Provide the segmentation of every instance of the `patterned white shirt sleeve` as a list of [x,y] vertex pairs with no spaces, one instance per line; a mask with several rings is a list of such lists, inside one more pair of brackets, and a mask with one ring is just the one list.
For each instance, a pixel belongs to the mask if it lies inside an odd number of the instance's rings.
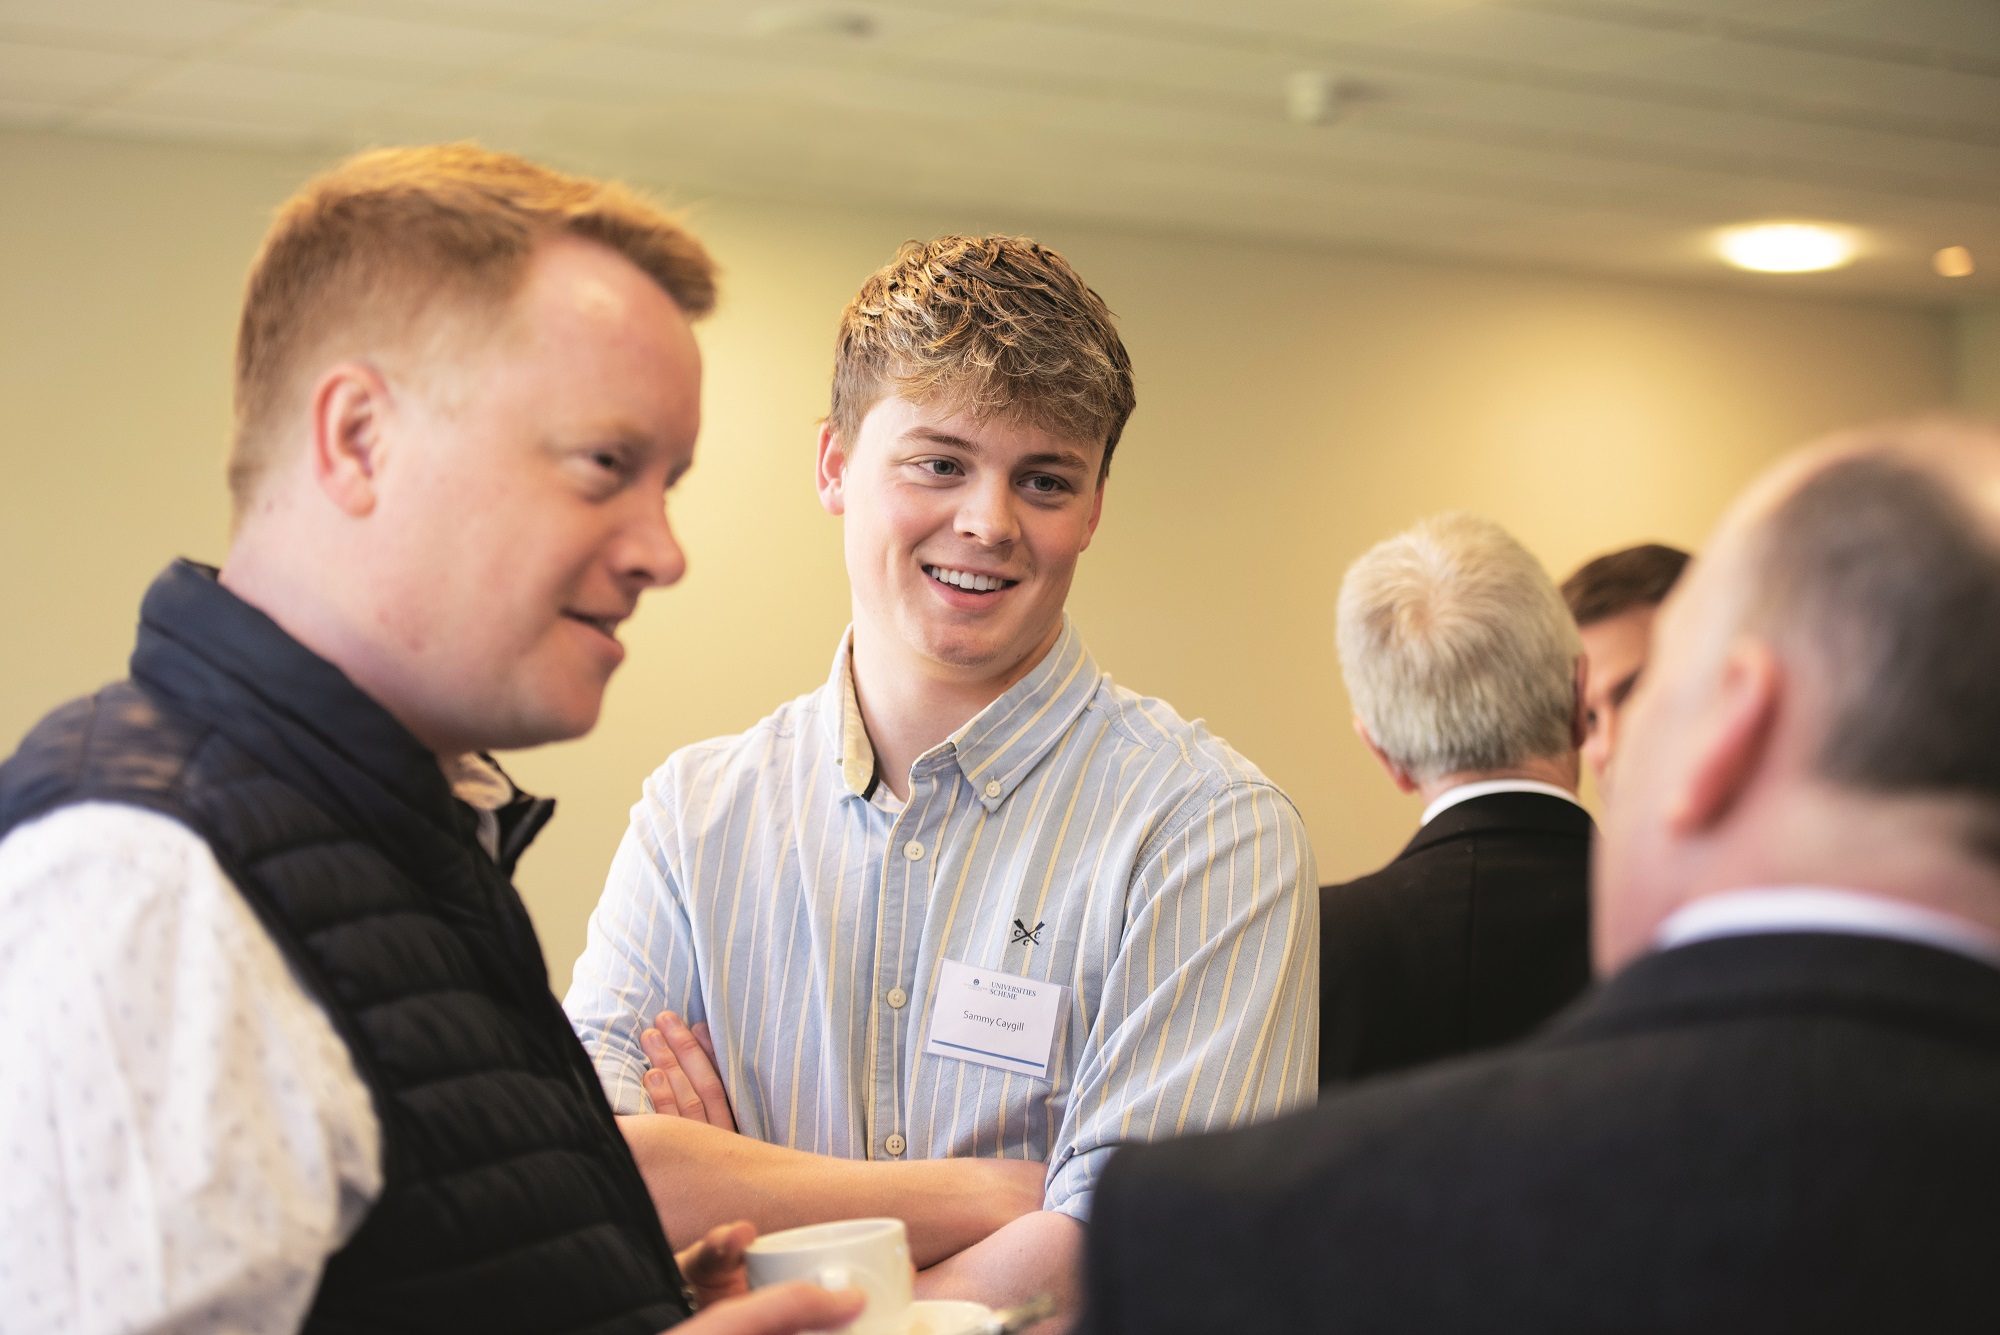
[[299,1329],[327,1258],[353,1234],[381,1189],[379,1122],[345,1045],[204,843],[181,823],[134,807],[94,802],[65,808],[18,828],[0,844],[0,1325],[11,1335],[44,1332],[290,1333]]

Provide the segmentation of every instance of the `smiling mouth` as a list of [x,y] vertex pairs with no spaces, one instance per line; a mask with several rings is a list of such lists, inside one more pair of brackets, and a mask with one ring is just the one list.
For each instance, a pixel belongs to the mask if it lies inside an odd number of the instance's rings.
[[609,616],[595,617],[573,612],[564,612],[564,616],[580,622],[597,630],[608,638],[616,640],[616,630],[622,618]]
[[1015,586],[1019,581],[957,569],[927,564],[924,568],[926,574],[934,580],[965,592],[983,593],[997,591]]

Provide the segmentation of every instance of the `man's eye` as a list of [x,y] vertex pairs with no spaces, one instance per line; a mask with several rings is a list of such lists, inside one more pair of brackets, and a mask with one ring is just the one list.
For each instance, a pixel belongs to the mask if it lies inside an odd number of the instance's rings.
[[1048,495],[1058,494],[1069,489],[1068,484],[1061,479],[1048,475],[1034,475],[1024,480],[1029,489],[1039,494]]
[[956,476],[960,471],[959,465],[955,461],[948,459],[931,459],[922,461],[920,466],[936,476]]

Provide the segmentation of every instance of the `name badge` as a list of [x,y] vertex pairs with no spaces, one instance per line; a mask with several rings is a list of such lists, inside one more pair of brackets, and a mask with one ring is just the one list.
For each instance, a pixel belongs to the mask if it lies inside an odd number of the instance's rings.
[[1011,975],[943,959],[926,1054],[952,1058],[1048,1080],[1056,1027],[1064,1008],[1064,985]]

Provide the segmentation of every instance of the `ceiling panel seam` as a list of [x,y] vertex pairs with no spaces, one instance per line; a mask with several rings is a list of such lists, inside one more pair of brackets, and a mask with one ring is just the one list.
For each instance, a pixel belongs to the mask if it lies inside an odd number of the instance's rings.
[[[1305,58],[1339,62],[1352,69],[1366,68],[1557,92],[1612,101],[1734,113],[1846,129],[1859,129],[1903,137],[2000,147],[2000,126],[1954,118],[1918,115],[1720,87],[1706,87],[1620,74],[1599,74],[1494,58],[1405,50],[1378,44],[1153,14],[1109,13],[1047,3],[1010,3],[1003,6],[1009,17],[1031,17],[1048,25],[1199,47],[1218,46],[1242,52],[1294,59]],[[958,14],[987,13],[991,7],[957,0],[900,0],[900,7]]]
[[[1908,44],[1771,24],[1730,14],[1702,13],[1596,0],[1486,0],[1496,8],[1563,17],[1641,30],[1697,36],[1889,65],[1949,71],[1989,79],[2000,79],[2000,59],[1945,47]],[[1996,22],[1996,35],[2000,35],[2000,22]]]

